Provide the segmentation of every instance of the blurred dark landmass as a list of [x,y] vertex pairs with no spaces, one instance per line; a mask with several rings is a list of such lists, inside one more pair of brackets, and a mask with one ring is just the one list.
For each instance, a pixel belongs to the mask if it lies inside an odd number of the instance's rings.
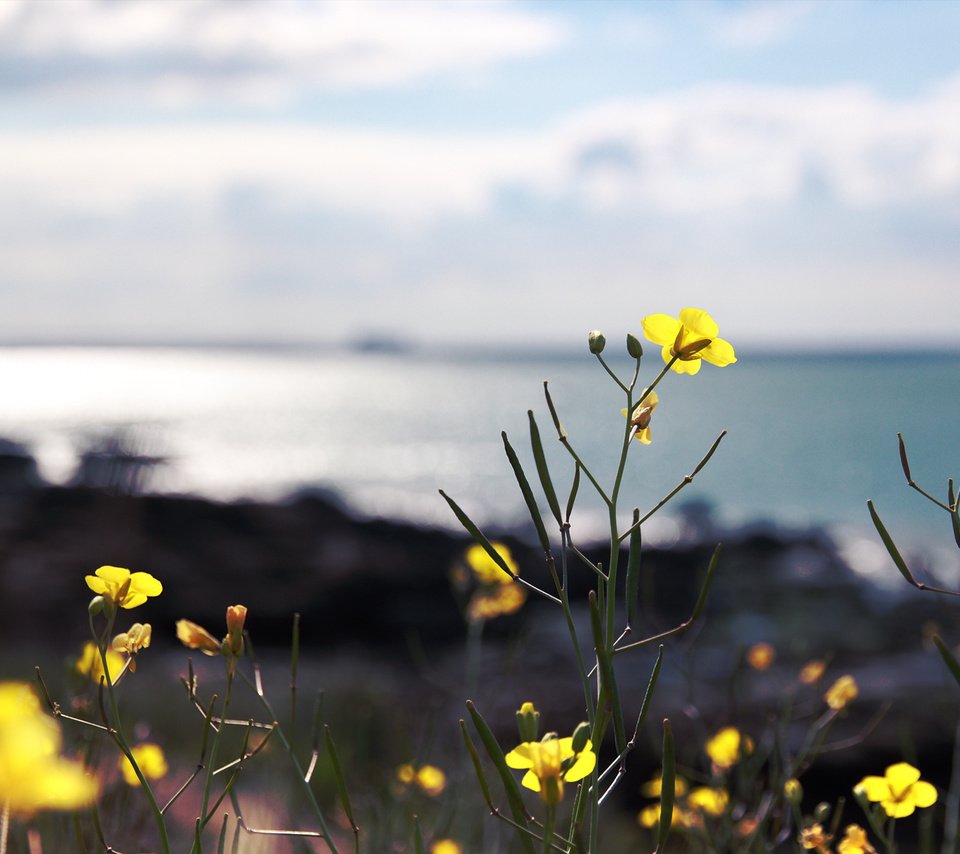
[[[279,503],[221,503],[200,498],[149,494],[91,485],[53,486],[43,482],[31,457],[10,442],[0,445],[0,643],[3,678],[30,676],[31,658],[42,650],[65,657],[88,637],[86,606],[91,596],[83,577],[105,563],[148,571],[162,581],[165,593],[129,614],[129,619],[152,622],[155,649],[175,649],[174,621],[185,616],[220,635],[226,606],[241,602],[249,607],[248,625],[258,651],[266,655],[289,647],[293,612],[301,613],[303,657],[347,661],[354,676],[391,694],[410,691],[412,707],[423,711],[425,691],[436,687],[443,718],[463,716],[466,622],[450,580],[469,542],[465,534],[349,515],[330,495],[306,492]],[[839,674],[854,673],[861,695],[834,730],[836,741],[850,740],[860,771],[849,770],[849,750],[819,760],[819,791],[849,790],[851,774],[876,773],[903,757],[923,760],[925,777],[946,786],[959,694],[928,638],[937,630],[950,645],[956,642],[956,610],[951,602],[904,586],[897,594],[876,589],[842,562],[832,541],[820,530],[786,531],[758,523],[745,529],[717,531],[694,525],[676,546],[643,550],[640,619],[631,638],[662,633],[690,616],[716,541],[724,541],[718,574],[702,618],[687,632],[665,640],[665,664],[649,721],[671,716],[678,732],[701,744],[705,735],[730,722],[759,731],[796,685],[802,664],[817,657],[830,662],[823,685],[806,693],[811,718],[823,711],[822,691]],[[474,697],[486,716],[511,739],[514,711],[523,700],[537,698],[553,720],[576,722],[583,714],[566,628],[550,603],[533,595],[520,613],[488,622]],[[625,707],[639,710],[656,651],[655,645],[617,658]],[[526,579],[547,590],[552,588],[542,551],[515,537],[488,532],[510,546]],[[580,639],[590,638],[584,603],[593,579],[581,563],[568,566]],[[778,658],[771,670],[759,674],[743,666],[743,650],[760,640],[774,645]],[[887,702],[891,709],[863,743],[858,739]],[[604,549],[582,544],[584,553],[606,564]],[[647,748],[655,756],[655,734]]]

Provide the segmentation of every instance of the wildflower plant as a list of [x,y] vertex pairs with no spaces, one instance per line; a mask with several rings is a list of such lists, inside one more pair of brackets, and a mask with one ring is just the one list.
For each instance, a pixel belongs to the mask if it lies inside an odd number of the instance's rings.
[[[632,449],[652,442],[651,423],[660,400],[657,389],[668,373],[697,374],[704,360],[721,368],[737,361],[732,345],[718,337],[718,326],[706,311],[686,307],[677,318],[653,314],[642,321],[645,336],[660,346],[664,364],[648,384],[639,384],[644,347],[635,335],[627,335],[626,350],[633,363],[630,377],[620,377],[603,358],[607,338],[599,330],[588,333],[588,349],[624,397],[622,434],[613,484],[602,485],[563,426],[548,385],[544,383],[545,402],[557,438],[570,459],[569,489],[562,505],[544,449],[539,425],[533,411],[528,411],[530,445],[542,498],[538,499],[523,466],[506,433],[502,433],[504,449],[535,528],[553,589],[542,589],[519,573],[452,498],[440,490],[455,515],[505,580],[554,605],[566,625],[574,656],[585,721],[572,737],[525,738],[506,754],[476,705],[467,701],[471,722],[504,787],[509,805],[509,819],[495,806],[476,748],[465,726],[463,734],[489,808],[511,824],[524,851],[599,852],[602,805],[624,778],[627,760],[645,720],[662,665],[663,641],[691,627],[703,610],[717,566],[721,546],[715,550],[689,619],[660,634],[636,640],[630,638],[637,623],[642,526],[695,478],[712,456],[726,432],[722,431],[697,465],[679,479],[678,486],[644,512],[635,507],[630,523],[621,523],[622,494],[626,481],[634,476],[626,468]],[[590,559],[576,546],[572,516],[582,486],[589,485],[606,510],[609,527],[609,546],[604,563]],[[640,709],[626,710],[621,702],[617,659],[655,643],[660,647]],[[674,749],[670,721],[663,721],[663,768],[657,849],[662,852],[670,829],[674,798]],[[511,768],[527,769],[522,784],[539,792],[544,818],[537,817],[524,799]],[[594,580],[585,603],[571,601],[571,578],[575,572]],[[586,606],[590,621],[589,656],[585,654],[573,610]],[[544,501],[557,531],[556,540],[549,536],[539,500]],[[566,830],[555,825],[560,803],[569,804]],[[613,755],[597,761],[608,735],[612,733]]]

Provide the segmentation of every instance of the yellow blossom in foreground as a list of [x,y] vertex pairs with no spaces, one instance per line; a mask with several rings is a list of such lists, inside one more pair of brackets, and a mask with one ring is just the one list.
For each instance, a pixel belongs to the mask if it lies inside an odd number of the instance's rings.
[[699,811],[712,816],[719,816],[724,813],[729,803],[729,795],[725,790],[711,787],[698,787],[693,789],[687,797],[686,801],[689,806]]
[[825,831],[821,824],[816,823],[801,830],[799,840],[802,847],[809,850],[815,850],[824,854],[829,854],[829,845],[833,838],[833,836]]
[[933,805],[937,799],[937,789],[930,783],[920,780],[920,771],[904,761],[890,766],[886,769],[884,777],[874,776],[866,776],[855,788],[853,792],[864,795],[870,802],[879,802],[888,816],[898,818],[909,816],[918,808],[925,808]]
[[442,839],[433,842],[430,848],[430,854],[463,854],[463,849],[461,845],[452,839]]
[[679,373],[696,374],[700,369],[702,360],[719,367],[724,367],[737,361],[733,347],[726,340],[719,338],[719,327],[706,311],[694,308],[684,308],[677,318],[664,314],[655,314],[643,318],[642,323],[645,336],[651,341],[662,346],[662,356],[665,363],[669,363],[676,357],[671,369]]
[[747,651],[746,659],[750,667],[759,671],[765,671],[772,665],[775,659],[775,651],[772,645],[763,642],[752,645]]
[[846,827],[844,838],[839,841],[837,848],[837,854],[876,854],[876,849],[870,844],[865,830],[860,826],[856,824],[851,824]]
[[826,663],[821,660],[812,660],[805,665],[801,670],[799,676],[799,681],[804,684],[811,685],[817,683],[822,677],[826,668]]
[[158,596],[163,592],[162,584],[147,572],[132,572],[128,569],[112,566],[102,566],[96,570],[94,575],[87,575],[85,579],[88,586],[93,592],[102,596],[118,606],[127,609],[137,607],[146,602],[148,597]]
[[215,655],[221,652],[221,643],[205,629],[192,621],[182,619],[177,621],[176,626],[177,636],[181,643],[189,648],[198,649],[208,655]]
[[[99,684],[101,679],[105,677],[102,660],[96,644],[92,641],[86,641],[80,656],[75,663],[75,669],[81,674],[90,678],[95,684]],[[115,684],[117,679],[123,668],[125,661],[124,657],[109,648],[106,652],[107,666],[109,670],[111,682]]]
[[720,769],[730,768],[753,750],[753,740],[748,736],[741,734],[739,730],[733,727],[727,727],[719,731],[706,742],[705,749],[707,754],[715,766]]
[[[468,548],[465,557],[466,562],[480,584],[511,584],[513,580],[490,556],[482,546],[475,544]],[[507,546],[498,542],[490,543],[515,575],[519,575],[520,571]]]
[[447,779],[445,773],[438,767],[430,765],[423,765],[416,773],[416,781],[420,788],[429,796],[435,797],[441,794],[445,790]]
[[[656,392],[650,391],[642,401],[635,406],[630,421],[630,426],[636,428],[634,438],[643,444],[650,444],[652,440],[649,426],[653,413],[659,402],[659,398]],[[620,409],[622,415],[627,416],[627,408]]]
[[38,698],[28,683],[0,682],[0,804],[15,815],[27,816],[42,810],[73,810],[88,806],[95,800],[100,786],[97,779],[86,771],[82,763],[64,759],[60,755],[62,736],[57,722],[42,712]]
[[[490,619],[517,612],[523,605],[527,597],[526,590],[517,583],[486,585],[479,587],[473,594],[467,607],[467,615],[470,620]],[[501,570],[501,576],[507,577]]]
[[859,690],[855,679],[850,675],[843,675],[836,680],[825,693],[824,698],[829,707],[834,710],[840,710],[844,708],[858,696]]
[[[158,745],[148,742],[132,747],[131,752],[144,777],[149,780],[163,778],[168,772],[167,761],[162,750]],[[141,785],[140,781],[133,766],[125,755],[119,758],[119,766],[125,781],[128,785],[136,787]]]
[[539,793],[548,804],[556,804],[563,796],[563,781],[574,782],[584,778],[592,772],[596,764],[596,757],[589,738],[583,750],[578,753],[573,750],[571,737],[559,738],[550,738],[537,742],[524,742],[504,756],[508,767],[519,769],[529,769],[521,781],[524,786]]

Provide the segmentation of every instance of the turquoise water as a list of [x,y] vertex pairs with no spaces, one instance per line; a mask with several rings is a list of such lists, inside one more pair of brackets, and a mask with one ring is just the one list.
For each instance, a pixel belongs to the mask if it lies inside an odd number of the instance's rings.
[[[621,436],[621,394],[590,356],[397,355],[244,349],[0,347],[0,385],[4,390],[0,435],[29,443],[48,479],[68,479],[80,445],[99,430],[125,428],[143,450],[170,458],[151,484],[158,491],[194,492],[220,498],[278,498],[304,486],[333,489],[357,512],[450,526],[452,517],[436,490],[442,487],[482,522],[513,526],[524,512],[499,436],[505,429],[534,476],[527,440],[527,408],[535,410],[561,491],[572,475],[572,464],[557,442],[543,399],[542,380],[547,379],[574,447],[605,483],[611,479]],[[915,479],[943,497],[948,476],[960,476],[960,355],[754,356],[743,352],[738,364],[721,370],[706,365],[697,377],[669,375],[659,388],[661,402],[652,422],[653,445],[632,447],[624,487],[624,507],[649,508],[691,470],[723,427],[729,431],[711,462],[681,496],[709,501],[722,524],[739,525],[763,519],[793,528],[822,524],[851,541],[871,542],[866,500],[873,498],[892,531],[909,546],[925,546],[941,560],[954,559],[948,518],[904,485],[895,434],[905,434]],[[582,539],[601,530],[603,511],[583,487],[574,524]],[[670,513],[665,511],[650,529],[651,537],[668,540],[677,533]],[[651,354],[640,377],[649,381],[660,367],[658,354]]]

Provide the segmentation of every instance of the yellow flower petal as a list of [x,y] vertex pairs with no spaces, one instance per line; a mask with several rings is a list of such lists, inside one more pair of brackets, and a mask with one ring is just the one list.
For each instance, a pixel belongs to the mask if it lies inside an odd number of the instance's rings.
[[911,795],[917,807],[924,808],[931,806],[937,801],[938,796],[936,788],[930,783],[921,780],[913,784],[911,788]]
[[540,780],[532,769],[527,771],[521,781],[523,786],[536,792],[540,792]]
[[655,314],[642,318],[642,325],[644,334],[651,342],[669,347],[673,344],[682,327],[682,322],[678,319],[665,314]]
[[889,796],[890,789],[886,779],[878,776],[867,776],[862,779],[856,788],[862,792],[870,801],[879,801]]
[[679,312],[679,322],[698,338],[715,339],[719,333],[719,326],[706,311],[694,308],[685,308]]
[[[699,372],[703,361],[699,358],[687,360],[676,360],[670,368],[675,372],[681,374],[695,375]],[[662,353],[663,358],[665,363],[669,363],[673,356],[670,347],[664,347]]]
[[709,346],[700,351],[699,355],[706,361],[718,367],[724,367],[737,361],[734,349],[728,341],[720,338],[714,338]]
[[596,765],[596,754],[591,750],[589,742],[587,748],[578,755],[576,760],[567,772],[563,775],[565,780],[569,782],[574,782],[582,779],[592,773]]
[[892,792],[896,795],[900,795],[920,779],[920,773],[918,769],[906,762],[901,762],[890,766],[886,769],[885,778]]
[[533,765],[532,748],[533,742],[524,742],[506,754],[505,759],[507,766],[513,768],[518,769],[531,768]]

